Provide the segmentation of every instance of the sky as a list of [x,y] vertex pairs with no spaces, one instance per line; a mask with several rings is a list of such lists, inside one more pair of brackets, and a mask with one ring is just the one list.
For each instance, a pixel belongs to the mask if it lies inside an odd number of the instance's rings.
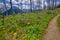
[[[21,1],[21,0],[16,1],[18,0],[12,0],[13,5],[19,4]],[[10,0],[6,0],[6,4],[9,4],[10,2]],[[0,4],[1,3],[5,0],[0,0]],[[60,0],[57,0],[58,4],[60,1]],[[49,0],[44,0],[47,2]],[[43,0],[41,0],[41,1],[42,1]],[[23,0],[23,2],[24,2],[24,1]]]
[[[12,0],[13,5],[14,4],[18,4],[18,3],[22,1],[20,0],[16,1],[18,0]],[[9,3],[10,1],[11,0],[6,0],[6,3]],[[5,0],[0,0],[0,3],[4,1]],[[60,2],[60,0],[57,0],[57,2]],[[45,0],[47,1],[49,0]]]
[[[21,0],[16,1],[18,0],[12,0],[12,4],[15,6],[21,3]],[[10,1],[11,0],[6,0],[6,5],[9,5]],[[3,5],[3,2],[2,4],[3,0],[0,0],[0,4]],[[26,2],[27,5],[30,4],[28,0],[28,3],[26,0],[27,4]],[[23,0],[22,3],[25,3],[25,0]],[[37,5],[36,2],[35,4]],[[40,0],[42,1],[44,0]],[[41,2],[41,4],[42,4],[42,3]],[[23,6],[24,6],[24,5],[23,4]]]
[[60,3],[60,0],[58,0],[59,1]]
[[[18,0],[18,1],[17,0],[12,0],[12,4],[13,4],[13,6],[19,7],[17,5],[21,3],[21,0]],[[5,6],[4,5],[3,2],[4,0],[0,0],[0,8]],[[9,3],[10,3],[10,0],[6,0],[6,4],[7,6],[10,7]],[[26,8],[27,9],[29,8],[29,5],[26,6],[26,5],[22,5],[23,6],[23,8]],[[42,1],[44,1],[44,0],[41,0],[42,3],[41,3],[41,8],[43,8],[43,2]],[[45,5],[47,6],[49,4],[47,3],[48,0],[45,1]],[[59,4],[60,3],[60,0],[57,0],[57,4]],[[25,0],[22,1],[24,4]],[[29,2],[28,3],[29,4]],[[35,3],[37,5],[37,4]],[[29,0],[28,0],[29,1]],[[27,2],[27,1],[26,2]],[[25,7],[24,7],[25,6]]]

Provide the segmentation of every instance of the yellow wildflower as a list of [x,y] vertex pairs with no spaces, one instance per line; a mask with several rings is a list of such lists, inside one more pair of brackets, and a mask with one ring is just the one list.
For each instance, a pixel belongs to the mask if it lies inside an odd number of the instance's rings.
[[30,30],[27,31],[30,32]]
[[19,28],[15,28],[18,30],[19,30]]
[[18,34],[16,33],[15,31],[14,35]]

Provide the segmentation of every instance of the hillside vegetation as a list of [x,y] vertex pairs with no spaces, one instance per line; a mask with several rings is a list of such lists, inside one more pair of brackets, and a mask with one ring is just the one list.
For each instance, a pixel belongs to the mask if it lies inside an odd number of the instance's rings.
[[58,25],[59,29],[60,27],[60,16],[59,16],[57,21]]
[[5,15],[4,21],[4,25],[2,25],[2,18],[0,16],[1,21],[0,19],[0,40],[41,40],[43,33],[44,35],[45,30],[47,27],[50,20],[60,12],[60,9],[58,8],[59,9],[51,10],[37,11],[36,12],[24,13],[20,14],[20,13],[16,15],[17,14],[6,16]]

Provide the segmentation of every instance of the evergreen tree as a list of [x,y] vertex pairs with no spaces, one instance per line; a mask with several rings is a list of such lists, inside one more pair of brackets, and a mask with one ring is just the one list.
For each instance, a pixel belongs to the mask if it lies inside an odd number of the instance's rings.
[[56,7],[59,8],[60,8],[60,4]]

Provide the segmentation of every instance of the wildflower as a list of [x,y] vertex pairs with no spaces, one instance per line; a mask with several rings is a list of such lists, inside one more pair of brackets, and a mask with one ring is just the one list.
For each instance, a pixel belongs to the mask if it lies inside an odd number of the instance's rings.
[[30,25],[30,22],[28,22],[28,25]]
[[25,34],[26,33],[26,29],[24,29]]
[[26,35],[23,33],[22,36],[23,37]]
[[14,35],[18,34],[16,33],[15,31]]
[[11,24],[6,24],[7,27],[11,26]]
[[30,30],[27,31],[30,32]]
[[19,28],[16,28],[16,30],[19,30]]

